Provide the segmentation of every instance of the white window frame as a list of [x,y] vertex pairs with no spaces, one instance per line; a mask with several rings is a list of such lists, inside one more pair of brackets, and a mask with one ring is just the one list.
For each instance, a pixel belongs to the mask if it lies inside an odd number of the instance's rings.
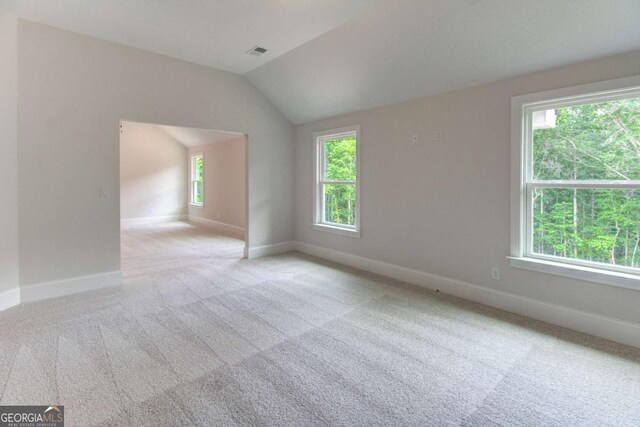
[[545,273],[621,287],[640,290],[640,274],[636,269],[533,253],[533,225],[531,200],[534,188],[606,188],[640,188],[640,181],[573,181],[569,180],[555,181],[535,181],[532,177],[532,117],[534,112],[543,110],[636,97],[640,97],[640,76],[631,77],[513,97],[512,101],[511,200],[511,244],[509,260],[511,266]]
[[[355,125],[329,130],[314,133],[313,166],[313,218],[312,229],[319,230],[352,237],[361,237],[361,156],[362,147],[361,130],[359,125]],[[327,181],[323,179],[324,163],[324,141],[355,135],[356,141],[356,181]],[[324,208],[323,185],[332,184],[355,184],[356,188],[355,222],[354,226],[330,223],[324,220]]]
[[[204,166],[205,168],[204,159],[204,153],[195,153],[191,155],[190,162],[190,199],[189,204],[192,206],[201,208],[204,207],[205,198],[204,197],[204,185],[205,175]],[[196,165],[197,159],[201,158],[203,162],[202,194],[202,203],[197,203],[195,199],[195,183],[197,182],[196,175]]]

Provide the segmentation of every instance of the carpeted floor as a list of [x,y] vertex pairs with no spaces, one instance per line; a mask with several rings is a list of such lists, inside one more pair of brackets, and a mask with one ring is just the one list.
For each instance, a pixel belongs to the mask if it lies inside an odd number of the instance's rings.
[[409,425],[640,426],[640,350],[620,345],[328,263],[294,253],[250,261],[240,260],[243,244],[182,222],[127,230],[122,241],[124,282],[121,287],[20,306],[0,313],[0,404],[64,404],[68,425],[259,425],[286,426],[336,425],[381,426]]

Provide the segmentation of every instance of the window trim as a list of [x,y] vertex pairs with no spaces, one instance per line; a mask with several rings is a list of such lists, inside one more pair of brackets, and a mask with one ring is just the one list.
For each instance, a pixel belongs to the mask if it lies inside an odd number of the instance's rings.
[[[189,200],[189,205],[193,207],[200,208],[204,208],[204,191],[205,181],[204,158],[204,153],[200,152],[191,154],[190,159],[190,174],[189,187],[190,191]],[[197,203],[194,199],[194,183],[198,180],[195,180],[195,163],[198,158],[202,158],[203,164],[202,193],[203,191],[202,203]]]
[[[344,127],[322,131],[314,132],[313,138],[313,216],[312,229],[322,231],[353,237],[361,238],[361,154],[362,148],[361,129],[360,125],[353,125]],[[354,226],[336,224],[323,221],[323,198],[322,185],[331,182],[322,180],[321,174],[323,170],[324,156],[324,152],[321,148],[325,140],[338,138],[342,136],[349,136],[355,134],[356,140],[356,179],[355,183],[356,189],[355,222]],[[354,181],[330,181],[334,183],[347,183],[352,184]]]
[[532,225],[531,211],[528,207],[529,193],[534,186],[554,187],[553,186],[588,188],[624,188],[630,185],[637,185],[638,181],[609,181],[606,185],[602,182],[575,181],[536,181],[529,179],[532,150],[531,114],[535,111],[563,107],[628,98],[633,95],[640,97],[640,75],[631,77],[600,82],[513,97],[511,103],[511,237],[509,262],[511,266],[565,277],[632,289],[640,290],[640,274],[628,268],[538,254],[532,252],[532,240],[527,237]]
[[528,209],[529,194],[534,186],[574,186],[579,188],[614,187],[627,187],[631,182],[611,180],[607,183],[582,181],[535,181],[529,178],[532,152],[531,135],[531,116],[533,112],[546,109],[622,99],[635,95],[640,96],[640,75],[625,78],[524,95],[514,96],[511,100],[511,240],[509,262],[510,266],[524,269],[631,289],[640,290],[640,275],[629,268],[612,266],[533,253],[531,240],[527,236],[531,226],[531,209]]

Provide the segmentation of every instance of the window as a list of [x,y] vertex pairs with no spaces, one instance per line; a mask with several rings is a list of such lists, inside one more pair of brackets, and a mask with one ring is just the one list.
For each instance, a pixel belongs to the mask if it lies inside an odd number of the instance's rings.
[[203,181],[204,175],[204,160],[202,154],[198,154],[191,157],[191,190],[190,203],[193,205],[202,207],[204,203]]
[[512,265],[571,277],[636,288],[640,287],[640,79],[634,78],[585,86],[547,93],[521,96],[513,99],[514,140],[513,153],[514,184],[513,188]]
[[360,144],[361,146],[359,125],[315,134],[315,151],[314,220],[313,228],[356,237],[360,237]]

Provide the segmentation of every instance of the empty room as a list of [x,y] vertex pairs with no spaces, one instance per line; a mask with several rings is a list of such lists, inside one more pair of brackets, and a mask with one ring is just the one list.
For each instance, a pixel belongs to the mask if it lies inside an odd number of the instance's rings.
[[[246,206],[246,136],[237,133],[123,121],[120,125],[120,183],[121,275],[136,290],[151,290],[147,300],[148,305],[160,306],[178,297],[185,301],[195,301],[212,295],[220,288],[215,284],[228,276],[220,270],[223,265],[237,267],[245,252]],[[102,190],[101,197],[109,197],[109,191]],[[152,285],[145,288],[137,279]],[[240,274],[244,269],[235,268]]]
[[236,426],[640,426],[640,17],[638,0],[298,0],[205,0],[0,0],[0,426],[167,425]]

